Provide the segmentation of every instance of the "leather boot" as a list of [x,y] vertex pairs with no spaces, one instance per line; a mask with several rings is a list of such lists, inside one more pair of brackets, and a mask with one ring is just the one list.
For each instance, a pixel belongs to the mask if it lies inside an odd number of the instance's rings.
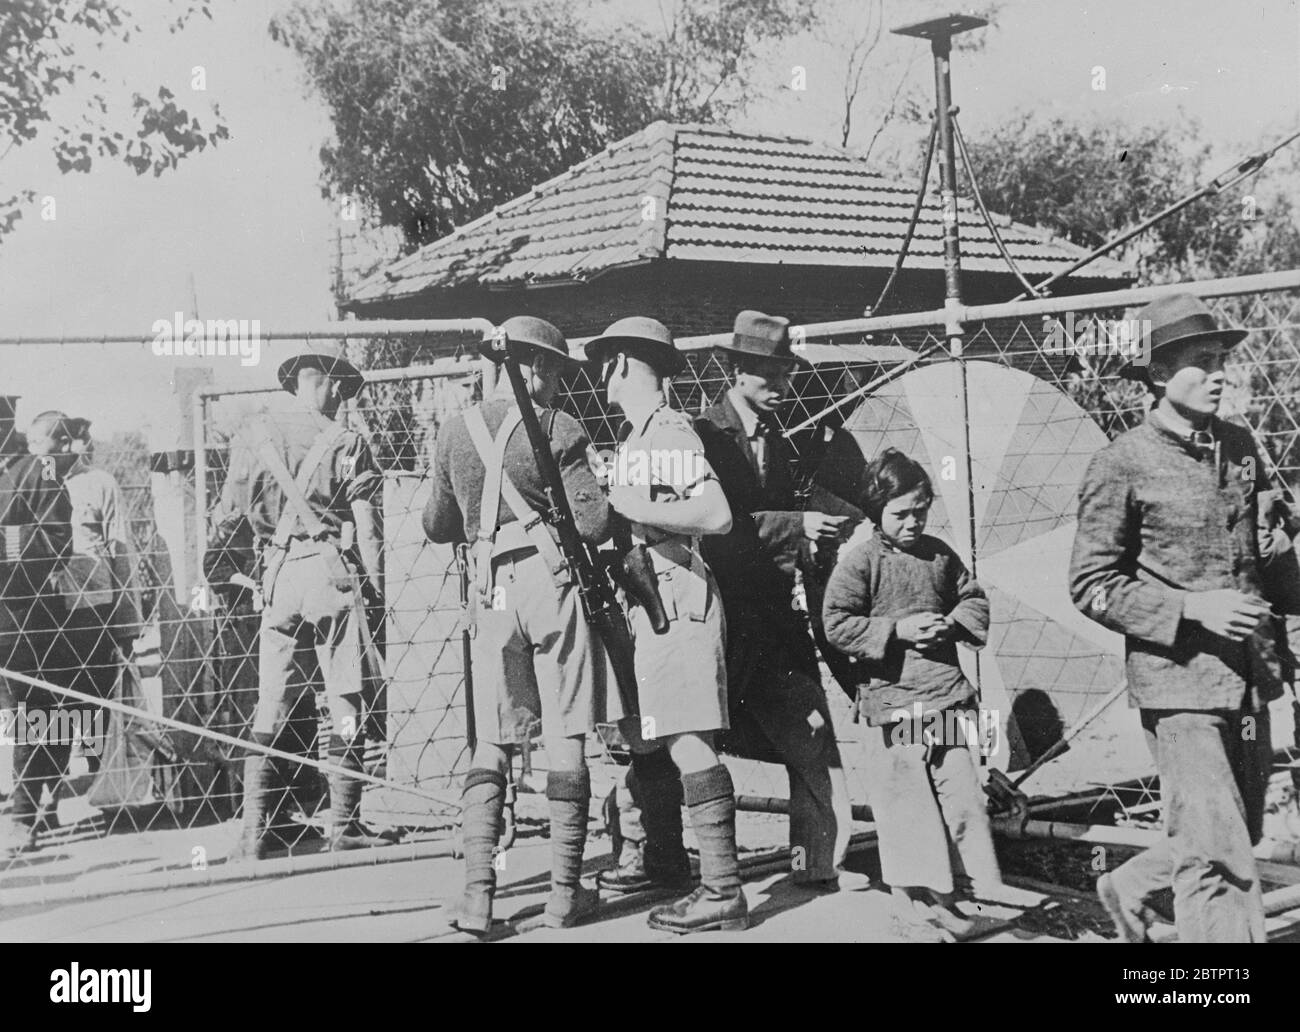
[[[335,851],[372,848],[393,844],[401,840],[400,832],[393,829],[372,830],[361,822],[360,811],[363,784],[359,779],[333,774],[329,778],[332,817],[329,848]],[[359,747],[347,749],[342,755],[335,753],[332,757],[334,763],[348,770],[362,772],[361,751]]]
[[676,890],[689,889],[692,879],[689,858],[684,846],[681,808],[683,799],[680,774],[664,749],[645,755],[633,754],[632,765],[626,779],[628,801],[620,800],[618,811],[622,842],[617,866],[601,871],[596,878],[599,887],[615,893],[629,893],[658,888]]
[[462,835],[466,872],[464,889],[459,914],[451,923],[462,931],[478,934],[488,933],[492,924],[492,906],[496,883],[494,855],[500,835],[507,781],[499,771],[485,768],[474,768],[467,772],[462,795]]
[[728,769],[721,764],[683,777],[685,799],[690,811],[692,826],[699,844],[701,885],[685,898],[651,911],[648,920],[649,927],[681,934],[712,930],[739,931],[748,927],[748,905],[740,883],[735,837],[735,807],[734,788]]
[[272,782],[273,772],[267,756],[259,753],[249,755],[245,758],[243,776],[244,788],[242,832],[239,839],[227,858],[227,862],[235,862],[264,859],[271,850],[266,835],[266,825],[268,804],[275,787]]
[[585,768],[580,771],[551,771],[548,775],[546,791],[549,805],[552,858],[551,892],[544,913],[544,922],[548,927],[562,928],[569,927],[590,916],[599,904],[598,893],[579,884],[584,856],[590,800],[590,774]]
[[[305,782],[301,774],[304,770],[314,778],[319,776],[317,771],[288,761],[270,758],[274,782],[285,787],[273,793],[268,807],[267,834],[274,847],[286,849],[291,852],[302,849],[307,845],[323,841],[326,837],[320,828],[306,819],[310,816],[309,807],[303,805],[300,794],[300,786]],[[302,813],[304,820],[294,820],[294,813]],[[322,789],[318,794],[325,795]]]

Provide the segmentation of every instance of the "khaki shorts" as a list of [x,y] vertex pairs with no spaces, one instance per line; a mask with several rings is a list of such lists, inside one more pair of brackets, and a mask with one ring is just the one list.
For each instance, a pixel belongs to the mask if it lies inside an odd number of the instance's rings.
[[263,610],[259,638],[259,700],[253,731],[260,734],[279,734],[300,695],[314,687],[296,676],[295,655],[305,648],[314,650],[323,689],[323,699],[318,698],[333,718],[334,733],[350,741],[357,736],[363,708],[363,688],[373,688],[355,608],[354,584],[340,584],[337,578],[337,551],[333,543],[294,540],[272,583],[265,586],[267,601]]
[[535,550],[519,550],[494,558],[494,597],[500,608],[479,608],[471,653],[477,740],[495,745],[517,745],[541,733],[547,737],[583,736],[605,719],[606,669],[603,649],[585,621],[576,586],[556,586],[546,562]]
[[670,625],[664,634],[655,634],[646,611],[638,606],[630,610],[640,709],[640,730],[646,741],[680,733],[713,731],[728,728],[727,685],[725,662],[725,626],[722,605],[712,576],[706,574],[704,586],[688,567],[678,566],[658,572],[659,593]]

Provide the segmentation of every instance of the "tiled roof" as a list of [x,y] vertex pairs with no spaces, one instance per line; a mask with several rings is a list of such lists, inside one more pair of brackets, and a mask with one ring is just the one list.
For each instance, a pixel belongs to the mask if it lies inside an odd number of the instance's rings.
[[[744,133],[716,127],[657,122],[364,280],[353,292],[352,301],[359,305],[464,285],[537,285],[581,281],[600,271],[654,259],[891,268],[903,240],[915,195],[915,184],[889,180],[846,151],[798,139]],[[1079,248],[995,215],[1009,251],[1026,275],[1035,279],[1056,272],[1085,253]],[[963,269],[972,272],[1007,272],[990,234],[971,202],[962,200],[959,219]],[[923,208],[905,268],[942,269],[942,220],[937,196],[932,194]],[[1101,258],[1087,267],[1088,278],[1132,279],[1126,266]]]

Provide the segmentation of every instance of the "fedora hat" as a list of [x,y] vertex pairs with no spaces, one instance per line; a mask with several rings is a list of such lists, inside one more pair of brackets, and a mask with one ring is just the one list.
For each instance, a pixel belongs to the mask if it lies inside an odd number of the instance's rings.
[[344,344],[340,341],[326,340],[306,343],[294,354],[285,360],[279,367],[277,375],[283,390],[296,395],[299,369],[308,368],[319,369],[340,383],[344,400],[354,397],[364,387],[364,380],[360,371],[347,359]]
[[638,356],[644,359],[661,375],[672,376],[686,367],[687,361],[685,354],[679,351],[668,328],[656,319],[645,317],[628,317],[611,324],[602,335],[588,342],[584,348],[588,361],[602,362],[621,345],[636,345]]
[[792,351],[789,332],[789,320],[782,317],[772,316],[753,310],[745,310],[738,314],[735,321],[731,344],[718,345],[720,349],[735,355],[748,355],[760,358],[780,360],[803,366],[810,365],[807,361]]
[[1124,378],[1149,384],[1149,359],[1161,348],[1203,340],[1219,340],[1227,347],[1233,347],[1248,335],[1248,330],[1219,327],[1213,314],[1200,299],[1191,294],[1181,293],[1163,297],[1149,303],[1135,315],[1140,324],[1150,322],[1150,339],[1149,352],[1143,364],[1130,363],[1121,368],[1120,375]]
[[479,345],[479,354],[498,364],[504,359],[504,347],[499,347],[498,342],[503,341],[516,346],[516,357],[526,361],[532,352],[543,352],[552,354],[576,365],[580,361],[569,353],[566,340],[562,332],[552,324],[542,319],[530,316],[517,316],[506,320],[497,328],[495,333],[485,338]]

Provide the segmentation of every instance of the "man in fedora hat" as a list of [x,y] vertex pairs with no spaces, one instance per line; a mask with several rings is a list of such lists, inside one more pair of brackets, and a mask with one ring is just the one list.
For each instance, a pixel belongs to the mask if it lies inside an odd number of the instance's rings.
[[600,883],[626,892],[630,874],[667,887],[688,885],[691,871],[682,840],[681,804],[687,804],[700,852],[701,885],[677,902],[650,911],[650,927],[681,933],[748,927],[748,906],[740,881],[736,849],[734,785],[714,748],[713,734],[728,727],[723,612],[718,590],[702,555],[701,536],[730,530],[730,508],[689,418],[669,408],[662,384],[686,365],[665,325],[653,319],[634,317],[619,320],[586,346],[587,358],[600,365],[608,402],[625,416],[625,434],[607,471],[610,505],[629,522],[632,541],[648,548],[668,626],[658,634],[645,607],[629,608],[641,713],[619,724],[633,749],[628,787],[644,830],[638,843],[636,827],[628,829],[628,840],[637,851]]
[[792,373],[803,361],[791,348],[788,319],[745,310],[737,316],[731,343],[722,347],[734,371],[732,386],[696,423],[707,456],[726,493],[734,519],[728,534],[704,538],[704,555],[717,579],[726,613],[728,688],[731,722],[727,749],[785,764],[789,778],[792,881],[815,889],[834,890],[847,846],[851,822],[847,784],[808,624],[792,604],[800,549],[815,543],[829,545],[837,541],[847,517],[799,510],[791,469],[793,456],[774,417],[789,390]]
[[[590,797],[590,779],[584,752],[586,735],[605,718],[604,654],[582,611],[579,594],[554,534],[538,513],[548,510],[547,486],[538,467],[507,376],[501,375],[495,393],[455,414],[437,436],[431,495],[422,519],[427,537],[437,543],[472,544],[471,655],[475,684],[473,717],[477,740],[463,788],[462,825],[466,876],[455,927],[475,936],[491,932],[495,878],[494,856],[503,810],[511,754],[542,732],[550,768],[547,779],[552,855],[551,889],[542,920],[551,927],[567,927],[589,916],[597,904],[596,894],[580,884]],[[590,463],[590,443],[576,420],[552,407],[562,374],[578,368],[561,331],[544,320],[519,315],[498,328],[515,356],[560,470],[578,533],[592,546],[609,537],[609,509]],[[486,341],[481,353],[496,361],[502,356]]]
[[[362,576],[376,595],[382,595],[382,476],[366,438],[337,420],[340,406],[359,392],[365,382],[338,342],[326,341],[303,346],[280,365],[277,379],[294,400],[289,410],[259,421],[232,441],[229,471],[213,521],[215,539],[224,539],[232,524],[247,518],[256,541],[263,542],[262,607],[259,636],[259,700],[251,734],[255,742],[284,748],[291,716],[305,687],[294,669],[310,669],[313,651],[329,716],[328,757],[335,766],[362,772],[367,708],[380,675],[365,616]],[[243,832],[231,859],[261,859],[276,845],[293,845],[298,838],[286,814],[292,764],[252,753],[245,759]],[[370,847],[392,841],[393,835],[373,833],[360,822],[361,781],[340,774],[330,776],[331,824],[329,847],[338,850]]]
[[1165,836],[1160,843],[1098,879],[1098,895],[1126,942],[1146,941],[1152,895],[1172,886],[1180,942],[1263,942],[1265,930],[1260,883],[1251,846],[1260,838],[1271,755],[1268,703],[1283,692],[1266,587],[1267,564],[1259,549],[1256,521],[1258,496],[1268,485],[1250,432],[1217,417],[1225,385],[1224,358],[1247,332],[1219,327],[1208,309],[1192,295],[1174,294],[1154,301],[1138,314],[1149,326],[1149,349],[1124,374],[1145,383],[1157,400],[1143,423],[1122,434],[1093,457],[1080,489],[1077,528],[1070,569],[1070,588],[1075,604],[1087,617],[1125,636],[1128,688],[1157,762],[1164,806]]

